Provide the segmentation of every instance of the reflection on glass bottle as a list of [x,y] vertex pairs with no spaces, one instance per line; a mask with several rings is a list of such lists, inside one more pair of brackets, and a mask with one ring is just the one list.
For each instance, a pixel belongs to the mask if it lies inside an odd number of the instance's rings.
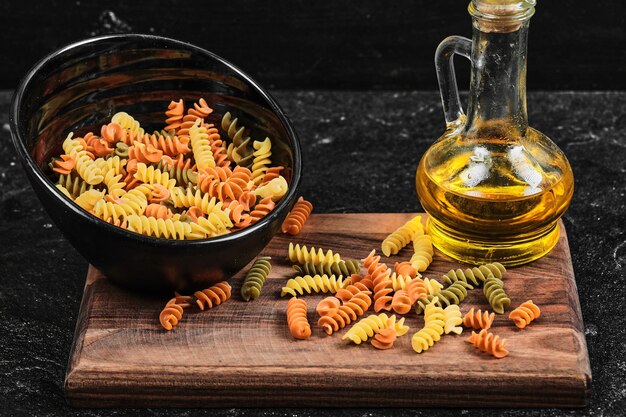
[[[535,0],[475,0],[468,6],[474,25],[473,41],[458,36],[445,39],[437,50],[436,63],[448,129],[424,154],[417,169],[416,188],[423,207],[430,215],[428,229],[436,247],[453,258],[470,263],[499,261],[506,265],[518,265],[537,259],[551,250],[559,238],[558,220],[567,209],[573,193],[573,174],[565,155],[547,136],[528,126],[526,106],[526,48],[529,20],[534,12]],[[464,55],[472,60],[472,72],[467,116],[461,111],[452,62],[454,54]]]

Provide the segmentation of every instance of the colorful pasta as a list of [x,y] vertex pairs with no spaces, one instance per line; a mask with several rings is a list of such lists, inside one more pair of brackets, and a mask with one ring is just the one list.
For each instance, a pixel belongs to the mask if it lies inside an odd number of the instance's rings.
[[376,349],[383,350],[389,349],[393,347],[393,344],[397,338],[397,335],[393,328],[385,328],[380,330],[374,337],[371,342],[371,343]]
[[412,240],[416,234],[423,234],[423,227],[421,223],[421,216],[416,216],[397,229],[382,241],[381,250],[385,256],[389,256],[392,254],[396,254]]
[[347,260],[341,260],[337,262],[325,263],[306,263],[303,265],[293,265],[293,269],[300,274],[313,275],[320,274],[333,275],[347,277],[360,272],[361,265],[358,260],[349,259]]
[[444,310],[444,330],[445,334],[453,333],[457,334],[461,334],[464,329],[460,326],[463,322],[461,313],[458,305],[448,305]]
[[528,300],[512,311],[509,315],[509,319],[513,320],[516,326],[521,329],[525,328],[529,323],[535,319],[540,317],[541,313],[539,307],[534,304],[532,300]]
[[472,344],[480,350],[497,358],[503,358],[509,354],[505,347],[506,339],[500,340],[499,336],[493,334],[484,329],[478,333],[472,332],[471,336],[466,341]]
[[425,323],[424,327],[414,334],[412,338],[412,348],[417,354],[427,350],[434,345],[435,342],[439,341],[444,332],[445,320],[444,310],[440,307],[436,305],[438,302],[435,298],[434,302],[427,305],[424,312],[424,319]]
[[294,297],[289,300],[287,307],[287,317],[288,327],[292,336],[297,339],[308,339],[311,335],[311,329],[307,317],[307,305],[305,300]]
[[457,281],[463,281],[475,287],[482,285],[485,281],[491,275],[500,280],[507,269],[501,264],[496,262],[494,263],[490,263],[477,267],[469,268],[464,271],[460,269],[454,270],[450,270],[449,272],[442,276],[442,280],[445,284],[450,285]]
[[504,290],[504,286],[503,281],[493,276],[489,276],[483,286],[483,291],[492,309],[498,314],[504,314],[504,312],[510,305],[511,301]]
[[308,263],[329,263],[342,261],[340,255],[328,250],[325,255],[321,248],[315,249],[317,248],[311,247],[310,249],[305,246],[301,246],[298,244],[294,245],[290,242],[288,250],[288,258],[293,263],[305,264]]
[[475,330],[482,329],[490,329],[495,317],[495,313],[489,313],[488,311],[482,312],[479,308],[476,312],[474,308],[471,308],[466,314],[463,318],[463,323],[465,327],[470,328]]
[[[237,155],[233,169],[227,147],[220,135],[219,129],[207,121],[213,111],[204,99],[200,99],[187,109],[183,100],[170,101],[165,112],[165,128],[148,133],[129,113],[118,112],[96,132],[86,132],[83,137],[76,137],[70,132],[62,143],[62,154],[52,157],[48,165],[57,189],[81,207],[102,220],[151,237],[174,239],[204,239],[243,229],[258,222],[275,208],[277,202],[285,196],[289,188],[288,180],[280,174],[286,167],[271,165],[272,140],[253,141],[229,114],[224,115],[221,125],[230,139]],[[300,200],[284,227],[293,233],[300,229],[309,212],[307,202]],[[331,255],[332,260],[316,253],[310,260],[316,263],[341,260]],[[309,258],[311,254],[297,253],[299,257]]]
[[375,250],[374,250],[362,261],[368,270],[368,274],[367,278],[372,281],[374,292],[374,311],[379,312],[382,310],[390,311],[392,308],[392,303],[393,299],[392,295],[393,291],[393,283],[390,277],[391,273],[386,264],[380,262],[380,256],[375,255]]
[[359,344],[367,341],[371,337],[372,337],[382,329],[393,329],[396,336],[401,336],[405,334],[409,331],[409,327],[404,324],[405,318],[400,318],[397,322],[395,315],[388,316],[386,313],[381,313],[377,315],[370,315],[360,320],[356,323],[346,332],[342,338],[344,340],[349,340],[358,345]]
[[246,275],[241,288],[241,295],[243,300],[247,301],[258,298],[264,285],[272,266],[270,262],[271,257],[258,257]]
[[372,301],[369,295],[362,292],[356,294],[348,301],[339,307],[337,313],[321,317],[318,321],[318,325],[329,335],[345,327],[367,311],[371,305]]
[[291,211],[283,222],[281,228],[281,232],[292,235],[298,235],[308,218],[313,208],[312,204],[304,199],[303,197],[299,197],[299,198]]
[[340,277],[338,278],[334,275],[329,276],[324,274],[325,275],[310,275],[300,276],[288,280],[281,292],[281,297],[288,295],[294,297],[298,295],[304,295],[305,291],[307,294],[316,293],[335,293],[344,286],[344,280]]
[[436,293],[427,295],[426,297],[421,297],[417,302],[416,307],[416,311],[419,315],[428,304],[436,301],[440,306],[456,305],[460,304],[467,296],[468,292],[467,290],[472,288],[470,285],[462,281],[458,281]]
[[224,302],[230,298],[231,294],[231,286],[225,281],[223,281],[201,291],[196,291],[191,302],[195,302],[199,309],[202,311],[206,309],[210,309]]
[[169,331],[176,327],[182,318],[184,309],[190,306],[191,297],[187,296],[182,296],[178,295],[173,298],[169,300],[161,312],[159,316],[159,320],[161,325],[164,329]]
[[432,261],[434,253],[431,237],[423,234],[419,234],[413,237],[413,243],[414,253],[410,260],[411,265],[419,272],[422,272],[426,270]]

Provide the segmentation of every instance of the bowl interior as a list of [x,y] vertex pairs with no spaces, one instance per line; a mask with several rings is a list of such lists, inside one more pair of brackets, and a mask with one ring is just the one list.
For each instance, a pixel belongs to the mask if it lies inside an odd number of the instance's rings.
[[73,130],[75,138],[89,131],[98,132],[101,125],[110,122],[111,116],[118,111],[125,111],[138,120],[146,131],[160,130],[166,125],[164,112],[171,100],[184,99],[187,107],[200,98],[205,98],[214,111],[206,121],[219,125],[222,114],[228,111],[250,130],[251,138],[262,141],[268,135],[272,140],[272,165],[284,165],[284,177],[292,185],[300,170],[299,147],[295,133],[280,108],[265,90],[235,67],[216,55],[192,45],[170,39],[145,35],[114,35],[91,39],[71,45],[52,54],[36,65],[26,77],[15,96],[12,125],[18,132],[16,143],[19,152],[28,154],[26,163],[35,165],[36,175],[46,181],[48,171],[47,163],[51,157],[61,153],[61,144],[69,132]]

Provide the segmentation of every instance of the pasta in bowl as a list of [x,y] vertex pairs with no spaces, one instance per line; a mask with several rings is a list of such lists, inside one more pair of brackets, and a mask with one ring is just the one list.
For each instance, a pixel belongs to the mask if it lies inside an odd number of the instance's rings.
[[229,278],[257,255],[269,242],[295,202],[301,171],[300,147],[296,133],[276,101],[251,78],[225,60],[192,45],[165,38],[142,35],[116,35],[90,39],[62,48],[43,59],[27,74],[14,95],[10,120],[13,141],[32,185],[46,210],[70,242],[89,262],[118,284],[143,290],[179,290],[203,287]]

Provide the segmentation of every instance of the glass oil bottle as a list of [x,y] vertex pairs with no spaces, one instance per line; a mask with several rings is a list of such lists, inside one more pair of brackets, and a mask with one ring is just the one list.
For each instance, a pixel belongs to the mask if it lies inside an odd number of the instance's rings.
[[[527,37],[530,17],[534,14],[535,0],[473,0],[468,8],[473,20],[473,40],[456,36],[445,39],[438,47],[435,60],[447,127],[446,131],[423,155],[416,172],[416,189],[423,207],[429,215],[427,229],[438,249],[456,260],[473,264],[497,261],[509,266],[527,263],[543,256],[554,247],[559,237],[558,219],[565,213],[573,194],[573,172],[563,152],[544,134],[528,126],[526,100]],[[467,116],[463,113],[460,103],[452,60],[455,53],[470,58],[472,67]]]

